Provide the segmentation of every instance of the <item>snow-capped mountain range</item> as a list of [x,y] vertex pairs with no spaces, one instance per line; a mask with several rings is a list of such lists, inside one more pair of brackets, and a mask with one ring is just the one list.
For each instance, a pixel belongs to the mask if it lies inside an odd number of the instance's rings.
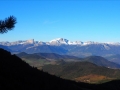
[[106,43],[102,43],[90,41],[86,42],[78,41],[72,41],[62,38],[56,38],[58,39],[54,39],[48,42],[38,41],[34,41],[34,39],[26,40],[22,41],[24,40],[14,41],[16,42],[10,42],[6,41],[0,42],[0,48],[3,48],[11,52],[12,53],[26,52],[27,53],[55,53],[65,55],[70,55],[80,57],[84,57],[94,55],[103,56],[107,56],[111,55],[120,54],[120,43],[112,43],[108,42]]
[[22,41],[24,40],[21,40],[13,42],[5,41],[0,42],[0,45],[8,46],[15,45],[24,44],[28,44],[41,45],[57,45],[55,46],[64,45],[84,45],[97,44],[103,44],[116,45],[120,45],[120,43],[118,42],[115,43],[109,42],[102,43],[91,41],[84,42],[80,41],[72,41],[62,38],[57,38],[55,39],[54,39],[48,42],[38,41],[34,41],[34,39],[26,40]]

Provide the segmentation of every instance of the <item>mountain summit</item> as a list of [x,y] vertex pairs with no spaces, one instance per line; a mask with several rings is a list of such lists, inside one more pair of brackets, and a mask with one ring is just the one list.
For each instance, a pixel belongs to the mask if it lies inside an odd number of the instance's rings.
[[54,39],[50,41],[50,44],[54,45],[52,44],[57,45],[64,45],[62,44],[67,45],[79,45],[77,44],[82,45],[84,43],[80,41],[78,41],[72,42],[72,41],[62,38],[56,38],[58,39]]
[[64,44],[68,45],[69,40],[62,38],[56,38],[58,39],[54,39],[50,41],[50,44],[55,45],[59,45]]

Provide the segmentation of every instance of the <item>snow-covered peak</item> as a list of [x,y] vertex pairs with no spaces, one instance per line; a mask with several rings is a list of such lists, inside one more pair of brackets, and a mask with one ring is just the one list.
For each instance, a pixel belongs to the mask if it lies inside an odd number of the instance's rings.
[[56,44],[59,45],[64,44],[68,44],[69,40],[62,38],[56,38],[58,39],[54,39],[50,41],[51,44],[55,44],[56,46]]
[[62,38],[55,38],[57,39],[52,39],[54,40],[49,41],[51,45],[64,45],[62,44],[67,45],[83,45],[84,43],[80,41],[73,41],[75,42]]

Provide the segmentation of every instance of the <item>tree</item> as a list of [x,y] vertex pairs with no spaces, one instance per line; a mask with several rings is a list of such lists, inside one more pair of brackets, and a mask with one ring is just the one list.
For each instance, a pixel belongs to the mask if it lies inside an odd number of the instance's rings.
[[14,25],[18,22],[16,22],[16,18],[14,16],[10,16],[7,18],[4,19],[6,20],[0,20],[0,33],[3,33],[1,34],[6,33],[9,31],[7,30],[11,30],[16,26]]

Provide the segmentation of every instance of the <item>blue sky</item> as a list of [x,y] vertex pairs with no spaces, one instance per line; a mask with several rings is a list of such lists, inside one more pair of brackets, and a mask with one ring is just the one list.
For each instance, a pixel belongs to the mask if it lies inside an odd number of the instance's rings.
[[0,41],[12,41],[23,40],[34,39],[37,41],[49,41],[56,38],[65,38],[72,41],[76,41],[77,40],[82,41],[86,41],[107,42],[120,42],[120,1],[118,0],[61,0],[57,1],[53,0],[20,0],[1,0],[0,3],[0,11],[2,12],[0,15],[0,20],[4,20],[7,16],[14,15],[17,19],[17,23],[12,31],[7,32],[9,33],[1,34],[0,37]]

